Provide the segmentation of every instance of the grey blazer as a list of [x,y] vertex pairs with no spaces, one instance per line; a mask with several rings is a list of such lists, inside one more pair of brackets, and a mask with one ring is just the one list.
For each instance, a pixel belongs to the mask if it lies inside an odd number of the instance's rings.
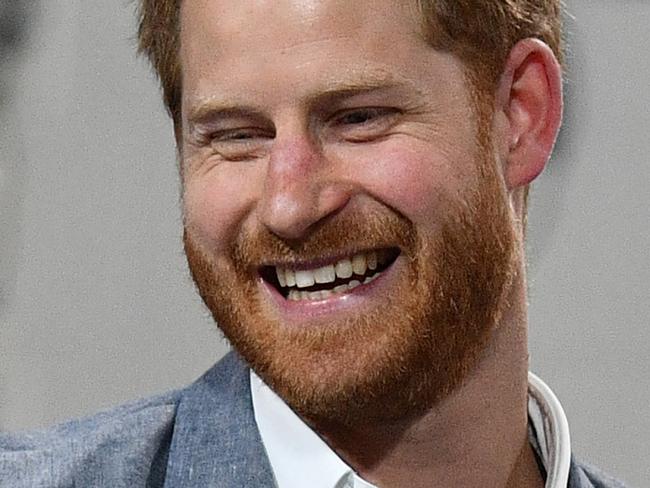
[[[275,487],[273,474],[255,423],[250,394],[248,366],[234,353],[230,353],[197,381],[185,389],[132,403],[85,419],[70,421],[44,431],[13,434],[0,434],[0,488],[134,488],[138,487],[157,488],[208,488]],[[571,466],[569,488],[599,488],[624,486],[591,467],[574,461]]]

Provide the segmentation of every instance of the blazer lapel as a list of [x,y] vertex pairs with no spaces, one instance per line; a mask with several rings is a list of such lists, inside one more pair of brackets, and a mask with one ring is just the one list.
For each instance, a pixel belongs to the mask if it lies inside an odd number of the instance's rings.
[[273,474],[255,422],[251,399],[249,369],[240,357],[234,353],[229,354],[182,394],[178,407],[167,468],[165,488],[200,487],[210,488],[215,487],[275,487]]

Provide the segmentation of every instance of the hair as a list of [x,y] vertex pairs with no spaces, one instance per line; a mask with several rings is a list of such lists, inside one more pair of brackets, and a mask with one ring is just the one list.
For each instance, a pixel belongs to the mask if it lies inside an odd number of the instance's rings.
[[[434,48],[456,54],[464,63],[468,71],[468,79],[480,93],[487,94],[493,91],[502,71],[510,50],[520,40],[531,37],[540,39],[552,49],[558,59],[562,61],[561,19],[562,0],[415,0],[420,13],[425,37]],[[181,124],[181,66],[179,58],[180,34],[180,0],[139,0],[138,50],[148,58],[160,80],[165,105],[178,132]]]
[[482,91],[491,91],[495,88],[512,47],[519,41],[526,38],[536,38],[542,40],[552,49],[558,60],[562,61],[561,15],[562,5],[561,0],[417,0],[426,38],[434,48],[452,53],[459,57],[465,64],[473,83]]

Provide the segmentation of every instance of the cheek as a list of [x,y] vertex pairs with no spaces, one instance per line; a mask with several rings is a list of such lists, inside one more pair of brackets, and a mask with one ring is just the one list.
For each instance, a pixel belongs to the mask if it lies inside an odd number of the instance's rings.
[[436,151],[429,145],[401,144],[387,145],[364,158],[362,162],[356,166],[356,177],[373,197],[398,211],[415,223],[429,223],[444,210],[444,202],[463,192],[469,176],[463,172],[467,167],[455,156]]
[[220,252],[226,249],[227,245],[236,237],[253,203],[257,179],[254,172],[238,169],[234,171],[214,171],[200,177],[186,179],[184,183],[183,204],[184,219],[187,227],[200,242],[215,252]]

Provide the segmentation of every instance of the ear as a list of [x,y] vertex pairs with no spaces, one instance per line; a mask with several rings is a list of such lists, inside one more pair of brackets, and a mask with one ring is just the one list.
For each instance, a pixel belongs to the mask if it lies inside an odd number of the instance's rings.
[[562,116],[562,91],[561,68],[552,50],[540,40],[530,38],[521,41],[514,46],[510,53],[497,89],[497,110],[503,117],[500,149],[504,163],[504,179],[509,190],[513,190],[527,185],[541,173],[550,157],[560,125]]

